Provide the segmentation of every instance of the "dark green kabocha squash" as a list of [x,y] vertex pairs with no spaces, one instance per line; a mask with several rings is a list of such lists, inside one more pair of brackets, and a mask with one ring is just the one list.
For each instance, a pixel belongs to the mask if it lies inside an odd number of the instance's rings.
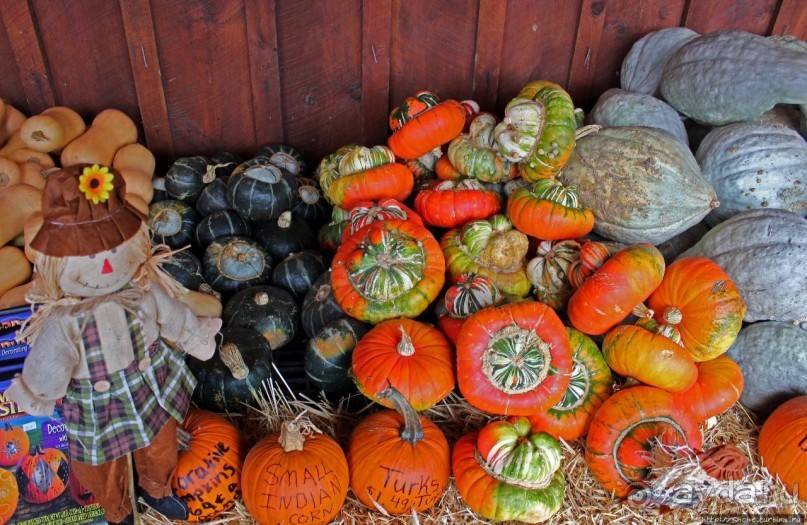
[[212,242],[205,250],[202,260],[202,271],[205,281],[216,291],[224,295],[230,295],[250,286],[267,283],[272,275],[273,261],[260,246],[251,239],[243,237],[226,237]]
[[313,249],[317,247],[317,241],[316,236],[311,227],[306,221],[294,215],[289,211],[284,211],[278,219],[260,222],[255,224],[253,239],[257,241],[275,261],[281,261],[292,253],[308,249]]
[[165,186],[165,177],[155,177],[151,180],[153,191],[153,196],[150,204],[153,204],[162,201],[171,199],[170,198],[167,193]]
[[166,191],[171,198],[191,203],[195,202],[207,184],[211,183],[215,178],[215,170],[211,168],[210,160],[203,156],[191,156],[177,159],[169,168],[165,176]]
[[276,266],[272,274],[272,283],[290,292],[298,302],[302,301],[313,283],[319,275],[327,269],[327,264],[322,254],[313,250],[305,250],[288,256]]
[[158,244],[165,244],[174,249],[180,248],[191,245],[199,218],[197,213],[190,204],[178,200],[170,199],[151,204],[149,208],[148,226],[153,231],[153,241]]
[[229,177],[234,170],[239,164],[243,163],[246,159],[236,154],[228,152],[220,152],[210,157],[210,169],[212,169],[217,179]]
[[284,168],[276,166],[263,157],[257,157],[240,164],[229,178],[227,186],[228,196],[233,208],[246,218],[253,221],[260,221],[278,218],[283,211],[290,210],[297,201],[297,188],[298,184],[294,176]]
[[195,231],[195,235],[197,246],[203,249],[215,240],[223,238],[236,236],[249,237],[251,233],[251,227],[248,221],[239,214],[233,210],[224,210],[215,212],[202,218],[199,222]]
[[296,301],[287,291],[277,287],[268,285],[259,285],[244,289],[235,294],[226,304],[223,310],[222,317],[225,326],[236,326],[253,329],[261,334],[267,341],[272,350],[276,350],[286,345],[294,339],[299,330],[300,320],[300,312]]
[[196,209],[203,217],[217,211],[229,210],[233,208],[227,193],[227,185],[228,177],[221,177],[216,179],[205,187],[199,196],[195,203]]
[[197,256],[188,250],[183,250],[174,254],[171,258],[162,264],[161,268],[165,271],[186,288],[190,290],[198,291],[203,282],[201,271],[201,263]]
[[305,368],[307,376],[318,389],[328,392],[344,394],[354,390],[355,386],[348,373],[351,367],[353,351],[358,342],[368,331],[369,325],[352,318],[347,317],[330,322],[308,341],[305,356]]
[[313,230],[317,230],[330,221],[331,217],[331,206],[322,195],[322,193],[317,182],[312,179],[303,177],[296,177],[299,184],[297,192],[299,199],[292,209],[292,213],[296,216],[300,217],[307,221]]
[[272,353],[266,340],[257,331],[240,327],[224,327],[221,332],[222,341],[212,358],[207,361],[200,361],[190,356],[188,362],[189,368],[198,380],[193,399],[201,408],[217,412],[246,413],[245,404],[255,406],[257,393],[260,389],[263,382],[272,377]]
[[274,164],[286,169],[295,176],[300,175],[305,176],[308,172],[308,167],[305,160],[299,151],[289,146],[281,144],[266,144],[258,149],[254,157],[264,157],[270,160]]
[[304,299],[301,310],[301,321],[303,330],[308,338],[314,337],[325,325],[333,321],[347,316],[336,301],[331,284],[331,272],[329,268],[320,275],[310,288]]

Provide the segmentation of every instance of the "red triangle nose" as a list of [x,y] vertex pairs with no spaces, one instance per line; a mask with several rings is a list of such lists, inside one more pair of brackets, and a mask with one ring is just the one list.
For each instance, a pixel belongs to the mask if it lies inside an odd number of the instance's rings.
[[114,272],[113,268],[108,259],[105,259],[104,262],[102,270],[102,274],[106,274]]

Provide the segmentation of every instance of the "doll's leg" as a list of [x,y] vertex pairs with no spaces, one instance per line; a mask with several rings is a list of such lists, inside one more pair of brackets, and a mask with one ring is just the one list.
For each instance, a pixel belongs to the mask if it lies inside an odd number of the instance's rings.
[[172,478],[176,468],[178,456],[176,426],[176,420],[170,417],[168,422],[155,437],[150,445],[133,453],[134,462],[139,478],[139,484],[143,490],[141,497],[150,507],[169,519],[188,519],[188,506],[179,498],[174,495],[171,486]]
[[121,522],[132,513],[132,507],[128,492],[128,469],[126,456],[95,466],[77,461],[72,461],[72,473],[77,476],[82,485],[92,492],[104,510],[107,520],[111,522]]

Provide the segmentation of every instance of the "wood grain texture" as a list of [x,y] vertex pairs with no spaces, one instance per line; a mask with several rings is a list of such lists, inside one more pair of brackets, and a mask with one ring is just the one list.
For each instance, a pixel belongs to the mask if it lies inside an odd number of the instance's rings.
[[164,0],[152,4],[155,32],[158,41],[163,80],[176,156],[184,156],[229,151],[250,156],[255,151],[256,144],[249,60],[244,5],[240,2]]
[[324,155],[331,153],[344,144],[362,142],[361,120],[362,116],[362,51],[361,0],[329,0],[314,2],[306,0],[285,0],[277,4],[278,45],[283,98],[285,142],[301,151],[311,166],[316,166]]
[[0,97],[4,102],[8,103],[29,114],[25,94],[20,77],[18,66],[15,60],[7,30],[7,25],[3,19],[2,10],[0,10],[0,69],[3,73],[3,79],[0,83]]
[[390,103],[390,69],[392,6],[392,0],[362,0],[362,39],[361,50],[362,56],[361,91],[361,142],[368,144],[384,144],[389,133],[388,116],[391,110]]
[[504,42],[505,23],[507,12],[507,2],[500,0],[480,0],[476,37],[476,49],[473,74],[472,98],[484,108],[495,108],[497,100],[501,74],[502,53]]
[[6,1],[0,3],[0,10],[8,39],[10,50],[16,63],[16,69],[25,98],[26,104],[18,108],[26,114],[36,114],[49,107],[55,105],[55,100],[52,83],[48,69],[47,60],[43,52],[39,38],[40,33],[36,25],[35,19],[28,2],[18,1],[14,2]]
[[276,2],[272,0],[245,0],[246,25],[250,71],[253,116],[257,145],[272,143],[282,143],[284,139],[282,107],[282,99],[278,53],[276,14]]
[[791,35],[801,39],[807,39],[807,3],[803,0],[781,0],[779,6],[771,33],[782,35]]
[[651,2],[643,0],[583,0],[568,84],[568,89],[576,105],[587,110],[594,104],[601,93],[608,89],[619,85],[619,72],[623,59],[635,41],[651,31],[679,25],[685,5],[685,0],[674,0]]
[[120,0],[119,4],[125,31],[129,57],[140,115],[142,120],[145,144],[162,163],[169,163],[175,155],[163,83],[151,8],[149,0]]
[[[691,1],[682,24],[702,34],[714,31],[732,29],[739,29],[762,35],[768,35],[772,27],[773,18],[780,0],[711,0],[707,1]],[[807,8],[804,2],[800,0],[801,9]]]
[[[505,24],[503,49],[501,63],[501,76],[496,107],[489,109],[501,112],[508,101],[512,99],[524,85],[533,80],[547,80],[566,86],[568,79],[577,30],[577,24],[582,0],[544,0],[539,7],[532,0],[509,0]],[[565,30],[558,28],[571,28]]]
[[408,97],[422,90],[432,91],[442,99],[466,99],[473,91],[473,72],[478,10],[478,2],[467,0],[444,0],[437,2],[430,0],[393,0],[391,106],[396,107]]
[[84,0],[80,2],[52,2],[48,0],[32,0],[33,10],[50,71],[57,104],[74,108],[89,124],[96,114],[105,108],[115,108],[124,112],[136,122],[140,122],[138,104],[123,23],[118,3],[104,0]]

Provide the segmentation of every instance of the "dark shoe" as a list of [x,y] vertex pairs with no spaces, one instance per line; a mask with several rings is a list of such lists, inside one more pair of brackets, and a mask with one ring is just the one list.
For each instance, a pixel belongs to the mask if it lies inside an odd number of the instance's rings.
[[134,525],[134,519],[133,515],[130,514],[120,522],[108,522],[109,525]]
[[184,501],[172,494],[162,498],[155,498],[151,496],[146,492],[142,490],[141,497],[147,505],[168,519],[177,520],[186,520],[189,516],[189,510]]

